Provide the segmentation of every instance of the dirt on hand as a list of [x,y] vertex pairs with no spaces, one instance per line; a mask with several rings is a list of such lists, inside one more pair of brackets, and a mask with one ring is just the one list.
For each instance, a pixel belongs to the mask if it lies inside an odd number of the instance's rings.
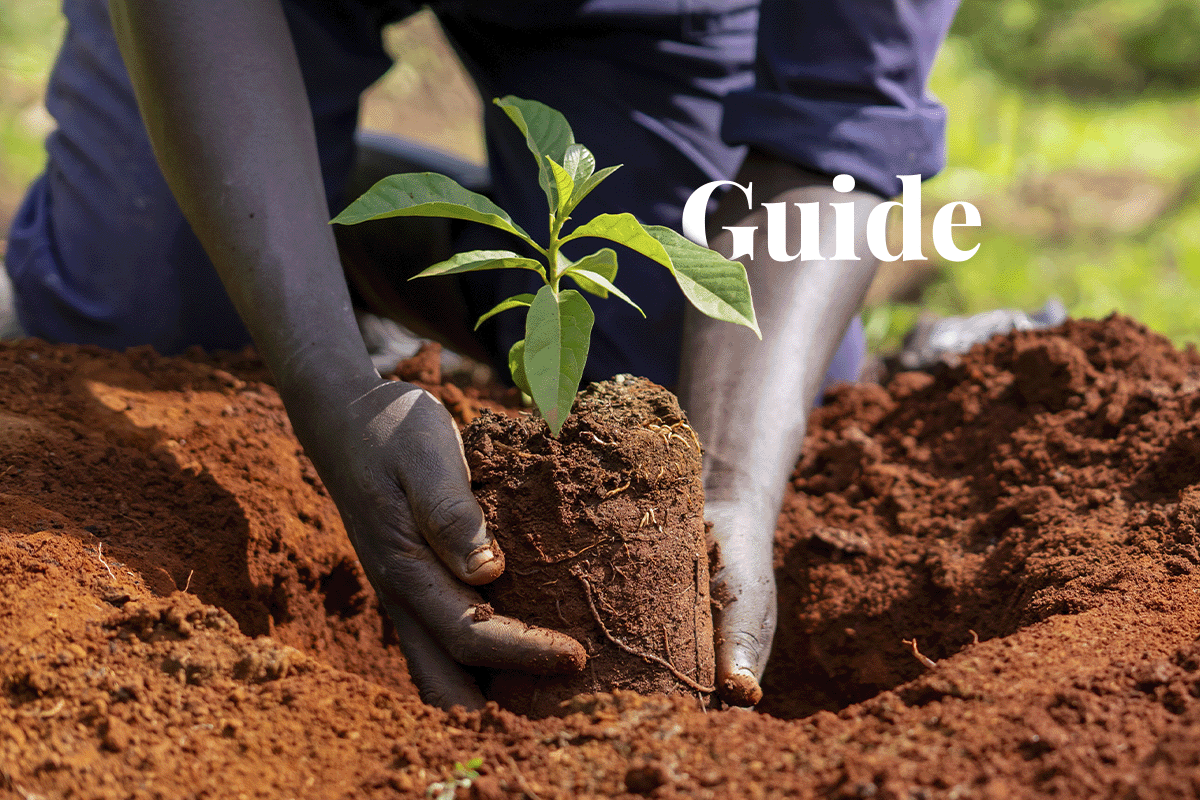
[[839,388],[815,418],[776,533],[781,621],[758,712],[699,710],[694,697],[601,693],[573,698],[556,715],[536,722],[493,706],[474,714],[422,706],[328,497],[298,446],[262,367],[250,357],[163,359],[144,349],[121,354],[28,342],[0,343],[0,795],[19,797],[422,797],[433,783],[454,781],[455,763],[482,758],[478,779],[458,797],[579,797],[1174,798],[1200,797],[1200,359],[1125,318],[995,339],[937,375],[900,374],[886,387]]

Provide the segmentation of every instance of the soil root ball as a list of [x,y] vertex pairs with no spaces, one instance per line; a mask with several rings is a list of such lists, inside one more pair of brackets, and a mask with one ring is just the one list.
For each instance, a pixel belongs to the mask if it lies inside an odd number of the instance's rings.
[[622,376],[585,388],[558,438],[551,437],[544,421],[526,414],[512,419],[487,412],[468,427],[463,435],[474,488],[489,526],[506,555],[506,573],[483,590],[495,612],[567,633],[585,645],[590,664],[580,675],[552,678],[504,671],[493,674],[487,696],[512,710],[538,717],[558,712],[561,703],[578,694],[626,689],[644,693],[684,692],[705,697],[712,692],[714,673],[708,561],[704,529],[700,444],[673,395],[645,379]]

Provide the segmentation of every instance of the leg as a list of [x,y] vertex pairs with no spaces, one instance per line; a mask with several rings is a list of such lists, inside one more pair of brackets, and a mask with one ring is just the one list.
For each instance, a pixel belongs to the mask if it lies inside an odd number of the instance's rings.
[[[209,261],[180,212],[155,163],[102,0],[66,0],[68,31],[47,91],[47,106],[60,125],[47,141],[48,167],[29,191],[13,223],[6,263],[13,281],[20,320],[29,334],[55,341],[86,342],[117,348],[149,343],[166,354],[197,344],[210,348],[239,348],[250,341]],[[378,41],[378,20],[324,8],[322,3],[285,3],[309,91],[329,196],[338,197],[352,164],[358,94],[390,64]]]

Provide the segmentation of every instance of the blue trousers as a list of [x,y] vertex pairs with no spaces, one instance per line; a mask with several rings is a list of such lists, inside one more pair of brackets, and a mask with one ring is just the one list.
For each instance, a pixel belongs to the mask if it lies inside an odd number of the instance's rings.
[[[516,3],[493,0],[445,0],[431,4],[486,98],[507,94],[537,99],[562,111],[601,165],[626,165],[590,196],[575,217],[628,210],[644,222],[679,227],[684,202],[696,185],[735,176],[748,144],[822,173],[847,172],[885,196],[898,192],[897,174],[933,174],[943,165],[944,111],[924,90],[928,72],[958,0],[554,0]],[[91,343],[118,349],[148,343],[167,355],[195,346],[238,349],[250,339],[156,165],[102,0],[64,0],[68,29],[47,90],[47,106],[59,125],[47,141],[48,167],[30,188],[10,230],[6,265],[15,288],[19,320],[29,334],[53,341]],[[380,42],[380,26],[417,9],[418,3],[346,0],[284,0],[313,113],[328,200],[337,209],[354,160],[354,134],[360,93],[391,66]],[[646,321],[618,300],[598,301],[587,380],[633,371],[669,386],[676,382],[684,300],[665,270],[628,251],[620,253],[622,286],[646,310]],[[489,103],[485,117],[493,196],[524,228],[536,232],[545,226],[544,196],[529,176],[532,159],[512,125]],[[477,314],[512,293],[531,290],[523,276],[483,272],[464,281],[468,304]],[[854,379],[863,353],[862,330],[856,321],[832,366],[830,379]],[[498,360],[523,333],[518,315],[499,315],[487,343]],[[465,232],[463,246],[512,246],[514,242],[488,242],[482,229]]]

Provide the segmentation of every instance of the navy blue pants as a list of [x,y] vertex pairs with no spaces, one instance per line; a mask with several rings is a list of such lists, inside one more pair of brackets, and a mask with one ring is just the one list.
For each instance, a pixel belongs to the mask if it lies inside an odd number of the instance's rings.
[[[486,98],[508,94],[540,100],[562,111],[601,165],[626,165],[587,199],[575,218],[627,210],[646,223],[679,227],[683,205],[693,188],[709,180],[733,178],[749,144],[821,173],[847,172],[885,196],[898,193],[897,174],[933,174],[943,165],[944,111],[924,90],[927,74],[958,0],[760,0],[714,0],[550,0],[545,3],[449,0],[431,4]],[[22,325],[29,334],[53,341],[94,343],[116,349],[148,343],[168,355],[194,345],[238,349],[250,339],[157,167],[101,0],[65,0],[68,31],[47,90],[47,107],[60,126],[47,140],[48,166],[28,192],[12,226],[6,258]],[[309,92],[329,203],[337,209],[353,162],[359,95],[391,65],[379,39],[380,25],[416,10],[416,2],[360,3],[353,0],[283,0]],[[587,380],[629,371],[671,386],[676,380],[684,300],[666,271],[629,252],[623,252],[621,284],[648,314],[646,321],[618,300],[599,301]],[[537,231],[545,226],[544,196],[529,176],[532,158],[508,121],[490,104],[485,118],[494,197],[526,230]],[[471,307],[480,312],[508,294],[530,290],[523,275],[473,275],[465,288]],[[854,379],[863,349],[861,326],[855,324],[835,360],[830,379]],[[522,335],[519,315],[500,315],[491,345],[498,356]],[[470,231],[464,246],[482,246],[485,232]]]

